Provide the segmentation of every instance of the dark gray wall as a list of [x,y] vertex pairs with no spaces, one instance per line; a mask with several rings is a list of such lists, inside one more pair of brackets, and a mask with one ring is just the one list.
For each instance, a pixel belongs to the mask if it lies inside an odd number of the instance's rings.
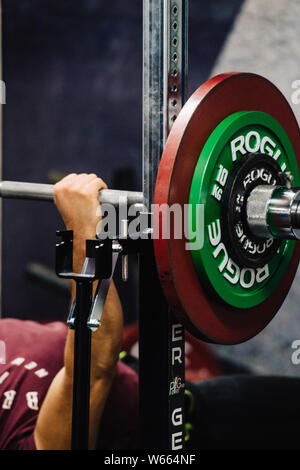
[[[142,37],[142,0],[75,0],[3,0],[3,67],[7,93],[7,103],[4,107],[4,148],[3,179],[48,182],[50,173],[54,170],[63,174],[71,172],[96,172],[111,185],[125,186],[129,189],[141,190],[141,155]],[[3,293],[2,306],[4,315],[45,320],[65,317],[67,297],[26,277],[26,265],[33,260],[50,267],[54,266],[55,230],[62,227],[59,216],[52,204],[8,200],[4,202],[3,232]],[[189,63],[191,92],[208,77],[243,0],[217,1],[190,0],[190,48]],[[131,280],[128,285],[120,287],[127,321],[133,321],[137,312],[135,263],[132,259]]]

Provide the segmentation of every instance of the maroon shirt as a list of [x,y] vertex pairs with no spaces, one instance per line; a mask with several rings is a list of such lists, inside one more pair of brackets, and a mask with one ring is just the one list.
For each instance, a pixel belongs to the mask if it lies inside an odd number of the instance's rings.
[[[30,321],[11,319],[1,319],[0,324],[0,449],[24,449],[28,450],[35,449],[33,434],[39,410],[49,387],[54,377],[63,365],[63,354],[67,331],[66,324],[59,322],[54,322],[45,325]],[[138,413],[138,379],[137,374],[119,360],[117,370],[117,374],[111,389],[102,418],[99,433],[99,449],[126,449],[135,447]]]

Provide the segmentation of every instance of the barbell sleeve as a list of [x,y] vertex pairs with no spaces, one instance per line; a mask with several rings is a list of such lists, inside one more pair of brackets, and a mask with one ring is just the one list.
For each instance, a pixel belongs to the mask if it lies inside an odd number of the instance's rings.
[[[53,202],[54,198],[54,185],[46,184],[32,183],[12,181],[0,181],[0,197],[5,198],[30,200],[45,201]],[[118,206],[123,203],[125,203],[129,206],[136,204],[143,204],[144,200],[143,193],[141,192],[108,189],[99,191],[99,202],[102,204],[110,204],[114,206]]]
[[292,188],[280,186],[261,185],[253,189],[248,198],[247,203],[247,220],[250,231],[256,236],[260,238],[274,238],[293,239],[300,240],[300,188]]

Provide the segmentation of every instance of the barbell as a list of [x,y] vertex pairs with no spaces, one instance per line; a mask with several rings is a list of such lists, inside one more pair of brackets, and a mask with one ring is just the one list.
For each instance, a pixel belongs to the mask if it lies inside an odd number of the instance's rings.
[[[31,200],[45,201],[54,202],[54,186],[55,185],[12,181],[0,181],[0,197],[5,198]],[[108,189],[99,191],[99,203],[104,204],[110,204],[117,207],[121,201],[126,201],[127,205],[143,204],[143,193],[141,192]]]
[[[267,325],[279,309],[288,293],[299,263],[300,245],[295,242],[300,236],[300,188],[299,165],[300,151],[299,128],[291,107],[281,93],[270,81],[256,74],[242,73],[230,73],[216,76],[204,83],[190,98],[180,112],[171,130],[161,159],[156,182],[153,210],[153,221],[157,221],[158,227],[152,229],[158,234],[153,241],[158,273],[163,290],[171,308],[190,333],[203,340],[225,344],[236,344],[253,337]],[[53,200],[53,186],[2,181],[0,185],[0,196],[26,199]],[[172,207],[176,204],[183,208],[188,205],[188,236],[176,237],[172,226],[169,238],[162,235],[163,214],[161,207]],[[112,190],[101,190],[98,202],[116,205],[122,200],[127,200],[127,204],[143,204],[143,193]],[[194,249],[187,249],[187,244],[196,232],[203,232],[203,243]],[[203,207],[203,217],[197,217],[198,208]]]

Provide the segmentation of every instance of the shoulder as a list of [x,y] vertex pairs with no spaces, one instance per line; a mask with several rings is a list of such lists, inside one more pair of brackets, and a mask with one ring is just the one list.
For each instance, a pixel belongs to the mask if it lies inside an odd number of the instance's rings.
[[58,371],[63,365],[63,353],[68,328],[62,322],[55,322],[44,324],[35,322],[12,319],[1,319],[0,324],[0,339],[2,346],[3,361],[0,365],[0,449],[33,448],[32,435],[39,410],[51,382]]
[[43,355],[51,351],[54,356],[61,354],[61,351],[64,345],[67,333],[67,328],[65,324],[61,322],[53,322],[44,324],[32,321],[15,319],[10,318],[0,319],[0,340],[6,351],[6,361],[9,362],[17,356],[25,357],[30,356],[30,357]]

